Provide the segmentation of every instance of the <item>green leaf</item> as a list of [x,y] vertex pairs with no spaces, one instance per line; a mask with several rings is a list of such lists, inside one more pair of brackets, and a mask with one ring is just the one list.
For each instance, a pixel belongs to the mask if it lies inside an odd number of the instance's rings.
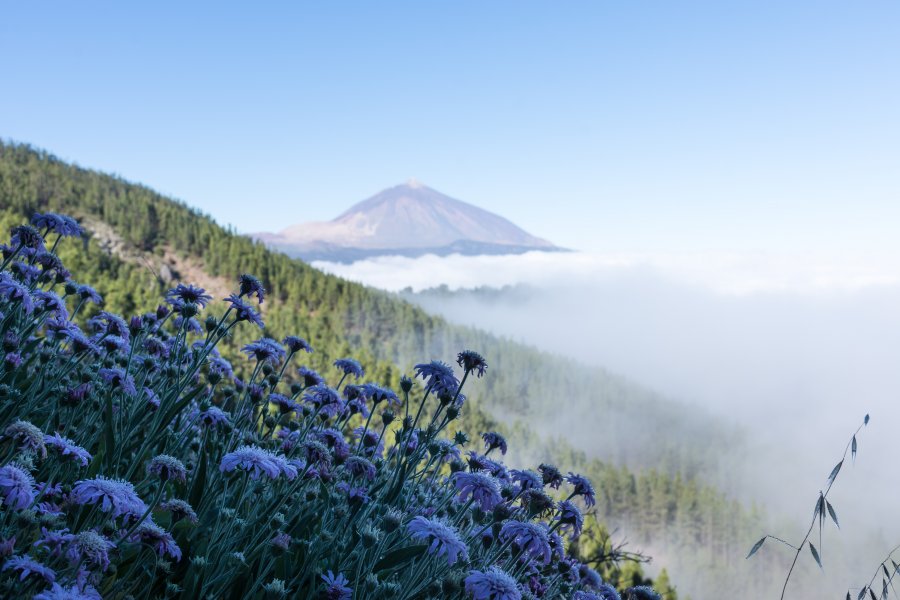
[[748,559],[756,553],[763,545],[767,538],[768,537],[764,537],[754,544],[747,556],[746,559]]
[[835,523],[838,528],[840,528],[839,522],[834,509],[830,502],[826,501],[827,509],[830,516]]
[[811,553],[813,557],[821,569],[822,568],[823,568],[821,560],[819,554],[814,545],[810,542],[808,542]]
[[387,554],[373,566],[373,572],[376,572],[397,567],[416,558],[422,554],[427,550],[428,545],[420,544],[397,549]]

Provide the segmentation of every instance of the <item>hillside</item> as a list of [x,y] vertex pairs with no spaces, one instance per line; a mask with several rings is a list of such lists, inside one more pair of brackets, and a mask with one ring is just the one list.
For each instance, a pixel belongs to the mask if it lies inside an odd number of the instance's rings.
[[408,183],[389,188],[353,206],[331,221],[302,223],[288,227],[277,233],[257,233],[254,237],[288,254],[308,261],[319,260],[348,262],[378,255],[420,256],[426,254],[447,255],[453,253],[473,255],[488,254],[512,254],[534,250],[555,251],[560,249],[547,241],[531,235],[501,216],[453,198],[411,179]]
[[[598,515],[613,527],[643,520],[668,534],[648,546],[677,557],[683,570],[695,562],[725,578],[720,556],[738,554],[759,531],[758,517],[747,513],[705,483],[715,483],[724,467],[714,449],[734,444],[734,433],[706,415],[696,413],[609,373],[474,330],[454,326],[390,295],[338,279],[216,225],[212,219],[139,185],[63,163],[49,155],[21,145],[4,144],[0,146],[0,215],[4,226],[17,224],[37,210],[65,212],[81,218],[96,236],[84,253],[75,248],[63,249],[69,269],[96,282],[109,307],[126,314],[154,307],[171,280],[189,276],[209,287],[228,286],[239,272],[255,273],[270,292],[263,307],[267,335],[278,338],[291,333],[313,341],[316,352],[309,357],[310,367],[323,370],[356,347],[364,350],[355,353],[373,380],[394,386],[413,363],[433,358],[447,360],[462,348],[475,348],[488,357],[489,372],[474,394],[465,425],[475,431],[496,425],[530,446],[530,461],[556,461],[564,468],[583,468],[593,476],[600,494]],[[233,340],[232,348],[258,335],[247,328]],[[565,433],[562,440],[539,439],[536,434]],[[689,553],[699,547],[703,555]],[[591,428],[576,427],[589,421]]]

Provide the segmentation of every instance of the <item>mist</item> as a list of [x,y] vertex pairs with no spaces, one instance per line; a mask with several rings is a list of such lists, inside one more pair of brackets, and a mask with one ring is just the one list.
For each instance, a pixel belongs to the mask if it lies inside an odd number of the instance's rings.
[[[855,261],[762,256],[650,257],[531,253],[512,257],[384,258],[347,265],[319,263],[320,268],[378,287],[401,292],[402,296],[453,322],[473,326],[619,373],[677,401],[700,405],[747,432],[746,456],[732,466],[737,472],[727,481],[710,481],[748,506],[754,502],[765,507],[774,530],[766,532],[797,542],[805,532],[820,488],[865,414],[870,413],[873,421],[859,435],[859,454],[853,466],[848,459],[830,497],[841,518],[842,532],[828,534],[825,575],[805,578],[798,598],[843,597],[845,590],[867,583],[878,563],[900,539],[900,525],[893,516],[900,485],[892,463],[900,450],[896,429],[900,423],[900,288],[890,256]],[[675,579],[697,598],[714,597],[696,574],[675,572]],[[784,557],[785,573],[792,557],[784,548],[765,548]],[[774,594],[780,590],[783,573],[772,573]],[[443,283],[447,289],[428,290]],[[807,553],[800,562],[812,562]]]

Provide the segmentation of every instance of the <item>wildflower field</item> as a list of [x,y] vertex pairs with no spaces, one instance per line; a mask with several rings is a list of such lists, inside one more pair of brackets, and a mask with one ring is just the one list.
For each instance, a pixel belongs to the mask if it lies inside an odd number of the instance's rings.
[[439,360],[418,364],[396,391],[365,381],[365,367],[352,358],[337,359],[331,372],[321,374],[301,364],[314,347],[301,337],[265,338],[243,345],[246,360],[232,366],[216,349],[240,328],[264,327],[258,308],[267,294],[256,277],[241,274],[220,315],[207,306],[213,298],[198,286],[178,284],[154,312],[127,317],[86,308],[103,302],[93,287],[76,282],[54,252],[64,238],[81,236],[81,225],[67,216],[45,213],[13,229],[0,266],[0,433],[0,498],[2,502],[0,595],[7,598],[462,598],[487,599],[550,598],[651,600],[660,596],[644,585],[618,591],[567,551],[585,526],[583,510],[595,504],[595,491],[589,479],[545,463],[532,470],[507,468],[502,461],[508,446],[501,434],[488,431],[473,439],[453,426],[467,406],[463,388],[491,375],[484,357],[472,351],[459,352],[455,368]]

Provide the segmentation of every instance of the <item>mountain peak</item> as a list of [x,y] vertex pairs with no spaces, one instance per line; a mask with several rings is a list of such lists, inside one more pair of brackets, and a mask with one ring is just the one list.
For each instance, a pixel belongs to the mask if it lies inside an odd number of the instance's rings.
[[287,228],[276,234],[259,234],[255,237],[290,254],[311,260],[351,260],[367,256],[393,254],[415,256],[431,253],[442,255],[454,253],[471,254],[513,254],[533,250],[560,250],[551,243],[526,232],[503,217],[446,195],[413,178],[402,184],[384,190],[354,205],[331,221],[299,224]]

